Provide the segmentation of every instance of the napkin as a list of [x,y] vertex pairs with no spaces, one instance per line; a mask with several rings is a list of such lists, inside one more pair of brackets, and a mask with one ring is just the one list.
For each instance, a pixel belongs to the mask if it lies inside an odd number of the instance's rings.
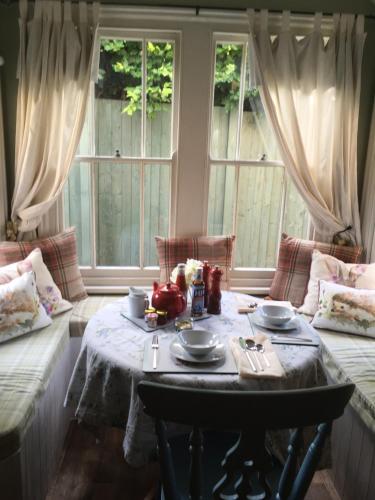
[[255,353],[264,368],[264,371],[253,372],[246,355],[242,348],[240,347],[238,338],[234,337],[230,339],[229,343],[238,368],[239,376],[243,378],[251,378],[255,377],[260,378],[280,378],[285,376],[285,372],[271,343],[267,336],[261,333],[257,333],[254,337],[249,337],[254,341],[263,345],[265,349],[265,353],[271,367],[267,367],[263,359],[263,355],[248,351],[256,367],[257,367],[254,357]]

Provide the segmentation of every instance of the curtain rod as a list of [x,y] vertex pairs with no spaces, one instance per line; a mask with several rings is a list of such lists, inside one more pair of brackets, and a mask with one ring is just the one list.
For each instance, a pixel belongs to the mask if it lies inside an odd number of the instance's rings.
[[[165,8],[173,8],[190,9],[195,10],[197,17],[199,14],[200,10],[210,10],[239,12],[246,12],[246,8],[222,7],[207,6],[187,5],[182,6],[180,5],[173,5],[160,3],[159,5],[141,4],[130,4],[108,3],[102,3],[101,6],[132,7],[145,7],[156,8],[160,7]],[[308,11],[290,10],[291,14],[299,15],[314,16],[316,12]],[[0,4],[7,6],[18,3],[19,0],[0,0]],[[375,20],[375,14],[363,14],[365,19]],[[271,9],[267,11],[274,14],[278,14],[283,12],[283,10]],[[332,16],[333,12],[322,12],[322,16]],[[358,15],[362,14],[361,12],[350,12],[350,14]],[[79,0],[70,0],[73,4],[79,2]],[[259,11],[261,9],[254,9],[255,11]],[[30,2],[34,2],[34,0],[29,0]]]

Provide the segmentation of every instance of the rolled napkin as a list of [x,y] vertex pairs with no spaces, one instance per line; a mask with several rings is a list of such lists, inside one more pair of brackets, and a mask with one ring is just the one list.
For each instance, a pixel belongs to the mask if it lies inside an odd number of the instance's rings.
[[[265,354],[269,362],[270,366],[268,367],[265,362],[264,357],[261,353],[258,353],[247,351],[250,355],[257,369],[257,373],[253,371],[250,365],[247,357],[244,351],[239,344],[239,340],[236,336],[230,339],[229,343],[238,368],[239,376],[243,378],[251,378],[255,377],[266,378],[280,378],[285,376],[285,372],[271,343],[267,336],[261,333],[257,333],[254,337],[248,337],[256,343],[262,344],[265,350]],[[254,356],[257,356],[263,366],[264,370],[260,372]]]
[[238,307],[238,313],[241,314],[252,313],[256,311],[258,309],[255,307],[248,306],[250,307]]

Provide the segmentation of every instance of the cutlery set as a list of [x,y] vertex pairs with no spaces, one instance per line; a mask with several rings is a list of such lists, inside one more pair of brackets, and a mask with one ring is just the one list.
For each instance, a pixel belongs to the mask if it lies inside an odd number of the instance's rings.
[[[239,337],[239,344],[246,356],[248,360],[250,366],[253,372],[256,373],[259,371],[264,371],[264,368],[262,362],[264,363],[266,367],[270,367],[269,361],[265,353],[264,346],[261,344],[257,344],[250,339],[244,339],[243,337]],[[251,355],[253,353],[255,364]]]

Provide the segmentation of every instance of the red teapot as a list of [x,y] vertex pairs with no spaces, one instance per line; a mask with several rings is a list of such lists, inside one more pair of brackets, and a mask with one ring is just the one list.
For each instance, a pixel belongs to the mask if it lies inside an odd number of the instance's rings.
[[169,282],[159,285],[156,281],[153,284],[152,306],[158,310],[162,310],[167,311],[167,318],[170,320],[176,318],[180,314],[185,311],[186,307],[186,300],[185,296],[181,292],[178,286]]

